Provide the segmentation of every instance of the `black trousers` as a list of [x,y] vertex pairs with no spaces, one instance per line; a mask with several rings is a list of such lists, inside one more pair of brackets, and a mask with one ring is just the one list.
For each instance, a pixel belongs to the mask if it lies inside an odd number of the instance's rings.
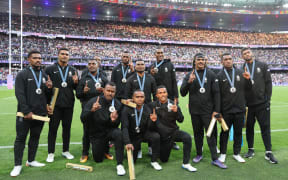
[[242,130],[244,122],[245,114],[244,112],[240,113],[236,113],[228,114],[223,113],[223,117],[226,123],[229,128],[229,130],[225,132],[222,130],[220,134],[220,150],[221,154],[226,154],[227,150],[228,139],[229,135],[229,131],[232,125],[233,125],[234,135],[234,142],[233,147],[234,155],[236,155],[240,154],[242,141]]
[[[161,137],[160,146],[160,160],[163,162],[167,162],[169,159],[170,153],[173,146],[174,142],[183,142],[183,164],[185,164],[189,163],[191,150],[192,146],[192,139],[190,135],[190,134],[180,130],[176,130],[176,131],[173,136],[166,138]],[[153,150],[152,148],[152,152],[153,154]]]
[[70,137],[70,133],[72,120],[73,114],[73,108],[63,108],[55,107],[54,111],[53,116],[51,116],[49,124],[48,143],[48,153],[54,153],[55,151],[55,146],[58,128],[60,123],[60,120],[62,120],[62,132],[63,148],[63,152],[69,151]]
[[257,118],[261,131],[262,138],[265,146],[266,151],[271,151],[272,149],[271,141],[270,122],[270,104],[269,106],[261,108],[262,109],[253,109],[249,107],[248,110],[248,114],[246,128],[246,137],[248,144],[248,148],[253,148],[254,142],[254,128],[256,120],[256,118]]
[[[197,155],[202,155],[202,151],[204,135],[204,127],[206,131],[207,132],[211,119],[211,115],[213,114],[205,114],[201,115],[191,114],[192,125],[194,134],[195,143],[196,147]],[[207,142],[210,150],[212,160],[214,161],[214,160],[218,159],[217,155],[216,146],[216,142],[215,133],[217,133],[214,129],[213,131],[210,138],[209,137],[205,137],[207,138]]]
[[95,162],[102,162],[104,158],[104,153],[105,153],[107,149],[107,145],[108,141],[113,140],[115,146],[116,158],[117,164],[122,164],[123,160],[124,148],[122,133],[120,129],[118,128],[114,128],[110,130],[104,138],[97,138],[90,136],[90,141],[92,145],[92,150],[93,158]]
[[160,150],[160,135],[156,132],[148,131],[142,136],[144,137],[136,137],[131,139],[131,143],[133,144],[134,148],[133,154],[133,158],[134,162],[136,162],[138,154],[138,152],[141,148],[141,144],[144,140],[144,142],[148,142],[151,147],[152,147],[152,151],[151,162],[155,162],[159,158]]
[[20,165],[22,165],[22,162],[25,145],[26,139],[29,131],[30,131],[30,135],[28,145],[28,161],[31,162],[35,160],[35,158],[39,142],[40,135],[44,124],[44,122],[36,120],[30,120],[24,119],[21,117],[17,117],[16,120],[16,139],[14,145],[14,162],[15,166]]

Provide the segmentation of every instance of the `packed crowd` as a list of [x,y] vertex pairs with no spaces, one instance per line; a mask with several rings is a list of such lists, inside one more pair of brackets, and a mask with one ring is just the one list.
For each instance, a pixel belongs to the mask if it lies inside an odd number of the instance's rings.
[[[193,42],[213,43],[236,44],[263,45],[288,45],[288,34],[283,34],[260,33],[246,32],[233,32],[223,31],[207,30],[193,29],[185,27],[166,27],[157,25],[131,24],[125,24],[117,22],[113,22],[89,20],[77,19],[62,18],[40,17],[24,15],[23,32],[32,32],[52,34],[77,35],[96,37],[112,37],[134,39],[167,40]],[[8,14],[4,14],[2,13],[0,17],[0,30],[8,30]],[[20,16],[16,15],[13,15],[12,30],[20,31]]]
[[[155,61],[155,57],[154,55],[155,51],[159,46],[157,45],[134,43],[105,42],[81,40],[66,40],[25,37],[23,41],[23,46],[24,54],[33,49],[39,49],[43,54],[46,61],[51,61],[51,57],[57,56],[57,50],[61,47],[69,47],[72,59],[75,61],[81,62],[90,57],[98,56],[106,60],[102,63],[117,63],[117,59],[119,59],[121,52],[128,49],[132,56],[132,59],[144,59],[148,65],[151,61]],[[201,52],[208,55],[209,65],[214,66],[220,66],[220,59],[219,55],[225,52],[231,52],[235,62],[238,63],[242,63],[241,54],[241,49],[237,48],[217,48],[193,46],[162,45],[166,58],[172,59],[175,65],[191,65],[192,58],[196,53]],[[275,67],[280,67],[288,64],[288,51],[285,49],[256,49],[252,51],[258,59],[272,65]],[[7,35],[0,35],[0,59],[6,59],[7,57],[9,44]],[[12,37],[12,55],[20,55],[20,38]]]
[[[273,85],[281,86],[282,85],[288,85],[288,73],[271,73]],[[0,70],[0,86],[2,85],[6,85],[7,81],[7,76],[9,73],[8,68],[1,67]],[[176,72],[176,77],[178,86],[181,86],[182,82],[182,81],[187,73],[188,72],[178,72],[180,71]],[[13,79],[15,79],[17,74],[20,70],[20,68],[13,68],[11,72],[12,72]],[[106,70],[105,73],[107,74],[107,78],[110,79],[111,79],[111,75],[112,71],[110,70]],[[82,69],[77,69],[79,77],[82,73]]]

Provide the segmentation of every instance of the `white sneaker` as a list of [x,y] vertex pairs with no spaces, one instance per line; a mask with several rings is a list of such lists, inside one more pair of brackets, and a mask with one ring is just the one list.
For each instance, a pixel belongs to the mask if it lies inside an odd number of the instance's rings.
[[47,158],[46,161],[47,162],[54,162],[54,153],[49,153]]
[[19,175],[20,175],[20,173],[22,169],[22,165],[17,165],[19,166],[14,166],[13,170],[10,172],[10,176],[15,177]]
[[37,161],[28,162],[27,160],[26,165],[26,166],[35,167],[42,167],[46,165],[43,163],[41,163]]
[[192,164],[182,164],[182,168],[187,170],[191,172],[195,172],[198,170],[192,166],[190,165]]
[[137,156],[138,159],[141,159],[142,157],[142,150],[139,150]]
[[216,150],[219,155],[220,151],[216,145]]
[[148,147],[148,155],[151,156],[152,156],[152,148],[150,147]]
[[151,166],[156,170],[158,171],[162,170],[162,167],[160,166],[158,162],[151,162]]
[[122,176],[126,174],[126,172],[123,165],[121,164],[120,164],[116,166],[117,171],[117,175],[120,176]]
[[240,155],[240,154],[236,155],[233,155],[233,158],[237,161],[241,163],[245,163],[246,162]]
[[68,151],[64,152],[62,152],[62,156],[66,158],[66,159],[70,159],[68,160],[74,159],[74,156]]
[[220,154],[220,155],[218,159],[220,162],[224,163],[226,159],[226,154]]

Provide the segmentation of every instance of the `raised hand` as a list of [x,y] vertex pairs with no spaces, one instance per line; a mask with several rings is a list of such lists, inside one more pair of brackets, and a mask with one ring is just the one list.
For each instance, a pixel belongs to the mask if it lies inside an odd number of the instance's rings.
[[118,114],[116,110],[110,114],[111,121],[114,122],[117,120],[118,116]]
[[75,73],[72,77],[74,84],[78,84],[78,77],[76,73],[75,71]]
[[91,112],[95,112],[97,110],[101,108],[101,104],[99,102],[99,95],[96,101],[93,105],[91,109]]
[[134,67],[131,57],[129,57],[129,65],[131,72],[134,72]]
[[153,65],[150,70],[150,74],[153,75],[155,75],[156,72],[155,71]]
[[87,93],[90,89],[88,86],[88,81],[86,81],[85,86],[83,90],[84,93]]
[[154,123],[157,119],[157,115],[155,109],[156,108],[153,108],[153,112],[154,113],[150,114],[150,118]]
[[178,100],[174,99],[174,103],[171,108],[171,109],[173,112],[177,112],[178,108],[177,105],[177,101]]
[[247,71],[246,65],[244,68],[244,73],[242,74],[245,79],[249,80],[250,78],[250,73],[248,72]]
[[48,81],[47,79],[46,84],[47,88],[51,89],[53,86],[53,84],[51,80],[49,74],[48,76]]
[[190,75],[189,78],[188,83],[192,83],[193,82],[195,78],[194,69],[193,70]]

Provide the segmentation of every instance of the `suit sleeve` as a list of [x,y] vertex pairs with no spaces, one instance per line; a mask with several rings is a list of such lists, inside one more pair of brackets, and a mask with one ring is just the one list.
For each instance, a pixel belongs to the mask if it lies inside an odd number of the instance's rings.
[[20,108],[19,110],[26,115],[30,113],[32,111],[27,103],[26,98],[26,92],[25,79],[27,78],[23,72],[23,71],[19,73],[18,73],[16,77],[15,84],[15,95],[17,99],[18,103],[18,105]]
[[188,83],[189,77],[191,73],[191,72],[187,74],[184,78],[182,82],[181,88],[180,89],[180,93],[182,97],[186,96],[188,94],[189,90],[190,83]]
[[121,122],[122,126],[123,140],[125,145],[127,144],[131,144],[130,138],[129,135],[129,124],[128,115],[129,117],[127,110],[129,109],[125,107],[126,108],[123,108],[121,115]]
[[263,69],[264,69],[264,74],[265,86],[265,90],[266,100],[270,102],[272,94],[272,82],[270,69],[268,67],[266,63]]
[[216,112],[220,112],[220,94],[219,85],[219,81],[217,77],[214,73],[211,73],[211,77],[212,77],[211,81],[211,85],[213,97],[214,106],[213,111]]
[[156,93],[157,85],[155,80],[153,76],[151,75],[152,86],[151,87],[152,89],[151,90],[153,97],[153,101],[156,101],[157,100]]
[[82,78],[81,78],[80,82],[79,82],[77,87],[76,90],[76,97],[79,99],[83,98],[85,96],[84,91],[84,87],[86,82],[84,77]]
[[179,96],[178,92],[178,88],[177,84],[176,75],[175,68],[173,64],[171,64],[171,68],[172,72],[171,70],[172,76],[171,74],[172,79],[172,83],[173,91],[174,98],[178,98]]
[[95,98],[92,98],[92,99],[88,101],[86,105],[85,105],[83,110],[81,114],[81,120],[84,122],[90,122],[88,121],[92,118],[93,112],[91,112],[91,108],[92,108],[94,101],[95,103]]

